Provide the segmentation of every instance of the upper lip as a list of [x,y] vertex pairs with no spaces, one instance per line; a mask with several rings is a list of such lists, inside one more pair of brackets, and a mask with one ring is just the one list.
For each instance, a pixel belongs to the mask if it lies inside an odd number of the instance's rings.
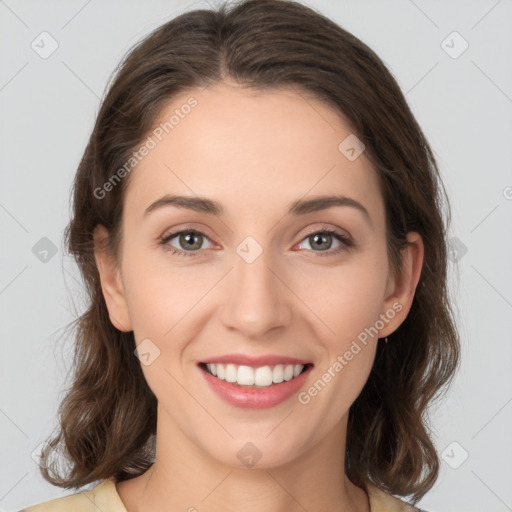
[[216,357],[211,357],[203,361],[203,363],[214,363],[242,365],[253,367],[271,366],[281,364],[286,365],[291,364],[295,365],[298,364],[302,365],[313,364],[309,361],[293,357],[278,355],[272,355],[250,356],[242,354],[227,354]]

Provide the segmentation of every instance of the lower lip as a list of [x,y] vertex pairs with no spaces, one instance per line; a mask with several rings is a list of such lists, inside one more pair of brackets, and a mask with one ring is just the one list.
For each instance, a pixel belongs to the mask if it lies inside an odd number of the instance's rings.
[[217,393],[221,398],[230,404],[239,408],[258,409],[271,408],[283,402],[298,391],[304,384],[313,366],[309,366],[302,374],[288,381],[262,388],[252,388],[231,383],[213,376],[200,366],[199,367],[200,371],[213,391]]

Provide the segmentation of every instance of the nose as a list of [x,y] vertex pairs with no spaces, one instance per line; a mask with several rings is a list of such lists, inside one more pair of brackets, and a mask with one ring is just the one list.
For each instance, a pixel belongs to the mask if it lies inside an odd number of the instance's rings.
[[266,255],[271,251],[264,251],[252,264],[235,254],[234,267],[229,276],[225,285],[225,293],[227,297],[223,302],[222,320],[225,327],[229,329],[236,329],[246,338],[262,338],[269,331],[285,327],[292,319],[292,302],[293,294],[286,285],[286,277],[279,270],[279,266]]

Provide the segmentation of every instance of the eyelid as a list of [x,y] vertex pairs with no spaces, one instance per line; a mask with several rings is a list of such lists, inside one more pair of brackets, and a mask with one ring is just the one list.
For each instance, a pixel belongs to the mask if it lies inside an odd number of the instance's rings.
[[328,232],[337,234],[343,237],[348,241],[354,243],[353,239],[349,232],[343,229],[338,227],[330,226],[324,224],[319,227],[317,226],[312,228],[302,235],[301,242],[305,238],[312,234],[319,232]]
[[184,232],[192,232],[200,234],[206,237],[212,241],[212,237],[207,233],[208,229],[204,227],[197,227],[193,224],[185,224],[183,225],[179,225],[179,227],[167,229],[164,233],[164,235],[160,236],[159,239],[160,240],[167,238],[172,235],[175,236]]

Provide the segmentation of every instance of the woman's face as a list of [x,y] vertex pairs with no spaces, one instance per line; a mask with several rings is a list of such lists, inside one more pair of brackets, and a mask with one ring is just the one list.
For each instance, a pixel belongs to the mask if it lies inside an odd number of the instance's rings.
[[[270,467],[289,462],[322,441],[343,437],[349,409],[368,379],[379,338],[395,331],[408,313],[422,260],[421,240],[419,261],[404,258],[412,271],[408,280],[395,281],[391,278],[385,240],[385,210],[376,174],[357,141],[335,111],[325,104],[291,91],[251,92],[227,83],[182,94],[167,105],[145,143],[149,149],[132,172],[124,203],[122,255],[118,274],[101,265],[102,283],[112,322],[121,330],[133,330],[144,374],[159,403],[159,435],[191,443],[217,460],[233,466],[247,465],[247,455],[260,466]],[[206,373],[200,364],[225,356],[275,356],[268,364],[255,363],[257,377],[279,380],[278,362],[291,357],[310,363],[297,388],[293,380],[254,390],[223,380],[221,394],[209,383],[220,379]],[[219,211],[193,209],[161,200],[167,196],[185,196],[199,205],[199,197],[216,204]],[[349,198],[345,203],[310,203],[314,199],[333,196]],[[227,374],[251,378],[252,373],[238,370],[238,363]]]

